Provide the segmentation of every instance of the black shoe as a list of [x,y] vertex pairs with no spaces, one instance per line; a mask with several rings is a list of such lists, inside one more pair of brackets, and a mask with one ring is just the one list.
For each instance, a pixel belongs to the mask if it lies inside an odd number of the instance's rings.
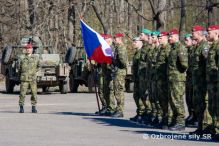
[[23,113],[24,113],[24,109],[23,106],[20,106],[20,111],[18,112]]
[[158,117],[156,117],[152,119],[152,121],[151,125],[155,127],[161,122],[159,121]]
[[169,130],[174,131],[181,131],[185,130],[185,126],[180,124],[177,124],[171,127],[169,127]]
[[194,135],[194,134],[198,135],[202,135],[203,134],[203,130],[202,130],[198,128],[199,129],[194,130],[196,131],[190,132],[189,133],[190,135]]
[[32,113],[37,113],[36,107],[34,106],[32,106]]
[[117,111],[113,113],[112,116],[112,117],[119,118],[124,116],[122,112]]
[[103,115],[107,112],[107,108],[105,107],[103,107],[100,111],[96,111],[95,114],[99,115]]
[[197,119],[192,115],[191,115],[187,117],[185,121],[185,125],[188,126],[197,126]]
[[104,116],[110,116],[110,117],[115,113],[112,111],[107,110],[103,115]]
[[138,115],[135,116],[131,118],[130,117],[130,121],[135,122],[141,124],[142,124],[142,116]]

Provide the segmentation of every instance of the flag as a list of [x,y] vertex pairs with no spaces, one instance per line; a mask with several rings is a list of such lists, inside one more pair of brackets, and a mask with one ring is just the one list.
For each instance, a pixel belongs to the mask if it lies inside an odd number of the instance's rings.
[[99,33],[98,33],[86,24],[86,23],[81,20],[80,20],[82,35],[83,40],[86,53],[87,53],[88,57],[89,60],[93,60],[97,62],[98,63],[109,63],[109,65],[112,61],[112,49],[109,45]]

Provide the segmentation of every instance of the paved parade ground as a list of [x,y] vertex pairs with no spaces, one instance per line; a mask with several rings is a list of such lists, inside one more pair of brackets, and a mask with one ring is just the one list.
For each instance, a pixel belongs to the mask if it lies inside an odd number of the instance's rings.
[[[186,146],[190,145],[193,146],[197,145],[199,146],[218,145],[218,143],[212,142],[206,135],[205,139],[200,139],[195,135],[188,135],[188,132],[193,131],[195,128],[187,128],[185,132],[181,132],[175,134],[167,130],[160,130],[133,123],[129,121],[129,118],[135,115],[135,105],[131,93],[126,93],[125,116],[124,118],[119,119],[97,116],[93,114],[97,109],[96,99],[94,93],[76,93],[60,94],[59,92],[39,93],[38,98],[38,114],[31,113],[30,96],[28,95],[26,99],[25,112],[24,114],[18,113],[18,100],[19,92],[15,92],[14,94],[6,94],[4,91],[4,86],[0,84],[0,146],[151,146],[155,145],[156,146],[160,145],[165,146],[177,145]],[[171,140],[174,136],[175,140]]]

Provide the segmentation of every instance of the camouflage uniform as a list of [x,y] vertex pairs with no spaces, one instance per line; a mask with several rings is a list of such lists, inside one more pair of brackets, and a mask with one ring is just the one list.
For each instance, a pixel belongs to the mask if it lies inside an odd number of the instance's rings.
[[152,121],[155,120],[154,122],[158,122],[161,118],[161,110],[158,99],[157,93],[157,89],[156,74],[156,65],[157,53],[158,53],[160,48],[155,46],[151,46],[153,47],[150,49],[148,60],[149,67],[148,71],[149,89],[149,98],[151,105],[151,109]]
[[106,100],[104,94],[104,75],[102,67],[102,64],[98,64],[97,66],[98,72],[98,80],[97,78],[98,83],[97,81],[98,91],[99,96],[102,106],[102,108],[106,107]]
[[115,47],[114,57],[113,62],[112,79],[110,82],[109,86],[110,90],[110,101],[113,102],[115,97],[117,102],[117,106],[115,110],[117,112],[123,113],[124,109],[124,104],[125,98],[124,94],[125,86],[125,82],[126,70],[128,61],[127,56],[127,52],[125,46],[121,45]]
[[215,41],[209,49],[206,68],[207,82],[208,82],[207,86],[208,92],[208,109],[212,119],[212,125],[214,129],[217,134],[219,133],[219,109],[218,104],[219,106],[219,100],[218,98],[219,96],[217,92],[218,92],[218,88],[219,76],[218,72],[219,66],[218,67],[219,55],[219,41]]
[[188,110],[190,116],[194,116],[194,115],[193,100],[192,102],[193,98],[193,93],[192,78],[192,63],[191,65],[192,57],[192,52],[195,46],[189,46],[191,47],[187,47],[188,57],[188,68],[186,72],[186,102]]
[[160,105],[162,110],[162,119],[161,124],[166,126],[167,124],[168,126],[168,83],[167,70],[168,58],[170,50],[170,45],[168,44],[165,46],[161,46],[157,56],[156,70],[156,74],[157,90],[157,95],[159,102]]
[[21,61],[20,64],[20,70],[19,68],[20,73],[20,77],[21,83],[20,88],[19,105],[22,106],[24,105],[25,100],[25,96],[29,87],[30,87],[32,94],[31,98],[31,102],[32,106],[35,106],[37,103],[37,91],[36,72],[38,71],[39,65],[39,60],[37,56],[31,55],[30,57],[26,55]]
[[177,43],[171,44],[171,49],[169,54],[168,63],[168,95],[169,93],[168,99],[170,106],[171,109],[173,113],[172,117],[171,125],[176,125],[176,124],[184,126],[185,125],[185,121],[184,120],[185,114],[184,105],[183,96],[185,92],[185,82],[186,78],[185,73],[186,70],[188,65],[187,58],[187,53],[185,47],[179,42],[175,42]]
[[148,71],[147,58],[149,49],[149,45],[145,44],[144,44],[142,48],[141,48],[139,61],[138,70],[138,78],[140,82],[139,83],[139,97],[140,97],[142,102],[144,106],[140,106],[143,108],[139,109],[139,113],[142,115],[143,113],[148,114],[146,113],[150,113],[151,110],[150,109],[149,103],[147,101],[147,93],[146,93],[148,89],[148,82],[147,78],[148,74],[147,76]]
[[132,68],[133,74],[134,88],[133,97],[137,107],[136,113],[138,114],[136,115],[142,115],[144,111],[145,107],[144,109],[144,103],[143,105],[142,99],[140,95],[140,91],[139,93],[141,86],[138,85],[140,85],[139,74],[138,75],[139,69],[139,62],[141,53],[141,49],[138,50],[137,49],[133,57],[133,63]]
[[[198,130],[202,130],[207,127],[207,125],[208,115],[206,110],[207,98],[207,91],[206,72],[206,62],[207,52],[209,47],[207,42],[205,41],[203,41],[198,44],[197,45],[192,54],[192,70],[193,88],[193,97],[194,113],[196,114],[198,122]],[[205,117],[205,122],[204,120]],[[203,123],[204,121],[204,125]]]

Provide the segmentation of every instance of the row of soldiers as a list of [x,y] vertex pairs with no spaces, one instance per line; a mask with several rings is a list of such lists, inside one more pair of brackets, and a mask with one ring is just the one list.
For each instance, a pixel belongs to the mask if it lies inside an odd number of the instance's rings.
[[[143,29],[139,37],[133,38],[133,47],[136,51],[133,57],[133,71],[134,91],[133,96],[137,107],[136,114],[137,115],[129,119],[132,121],[153,126],[157,128],[167,129],[175,131],[184,130],[187,122],[194,124],[194,121],[198,121],[197,130],[190,134],[209,134],[218,135],[219,131],[219,94],[218,90],[219,86],[219,70],[219,57],[218,59],[219,52],[218,48],[219,42],[219,25],[208,26],[206,34],[204,27],[197,25],[192,28],[192,34],[185,35],[185,41],[181,43],[178,29],[173,29],[169,32],[165,32],[151,31],[147,29]],[[123,43],[117,44],[116,41],[118,37],[122,43],[123,35],[121,33],[119,36],[115,36],[114,42],[116,46],[114,50],[115,54],[113,63],[111,65],[103,64],[100,65],[101,70],[99,73],[100,78],[99,82],[101,102],[103,107],[98,114],[116,117],[123,117],[124,103],[124,91],[125,73],[127,57],[127,53]],[[189,112],[189,116],[185,121],[184,94],[186,95],[186,102]],[[102,35],[108,43],[112,46],[112,40],[111,35]],[[118,103],[116,109],[115,107],[114,97]],[[120,69],[124,71],[120,75]],[[123,66],[120,65],[122,61]]]

